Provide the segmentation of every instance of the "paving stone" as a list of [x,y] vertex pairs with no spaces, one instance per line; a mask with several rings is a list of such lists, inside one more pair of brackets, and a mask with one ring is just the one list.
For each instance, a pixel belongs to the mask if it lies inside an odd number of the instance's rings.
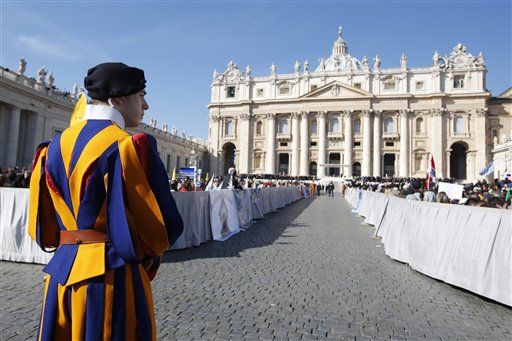
[[[332,198],[323,196],[301,200],[266,216],[247,229],[224,242],[208,242],[198,247],[165,253],[157,278],[152,282],[159,340],[320,340],[511,340],[512,312],[510,308],[420,274],[405,264],[393,260],[386,256],[380,240],[373,237],[374,227],[361,224],[363,219],[354,215],[340,196]],[[42,265],[0,262],[0,340],[33,340],[39,321],[43,289]]]

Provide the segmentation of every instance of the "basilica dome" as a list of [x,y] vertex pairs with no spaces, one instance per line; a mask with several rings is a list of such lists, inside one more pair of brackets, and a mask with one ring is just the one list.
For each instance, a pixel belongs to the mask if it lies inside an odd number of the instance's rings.
[[364,68],[362,63],[357,59],[351,56],[348,52],[348,47],[346,41],[342,37],[342,29],[340,26],[338,33],[338,39],[334,43],[332,52],[331,56],[326,59],[320,59],[319,65],[314,72],[325,71],[334,71],[363,70]]

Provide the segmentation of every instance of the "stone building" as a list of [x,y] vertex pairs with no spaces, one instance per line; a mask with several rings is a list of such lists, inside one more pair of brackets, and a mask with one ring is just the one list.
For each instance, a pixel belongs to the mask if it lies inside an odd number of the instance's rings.
[[[79,89],[75,86],[72,93],[60,91],[53,85],[54,79],[52,74],[47,72],[43,67],[39,70],[37,79],[24,75],[26,63],[22,58],[18,71],[13,71],[0,66],[0,169],[17,166],[30,168],[36,147],[42,141],[51,139],[68,127]],[[142,123],[139,127],[127,130],[132,133],[149,133],[157,139],[159,154],[170,177],[174,168],[191,166],[191,157],[196,159],[195,163],[196,167],[203,170],[204,174],[208,173],[209,154],[204,142],[199,139],[187,135],[183,132],[178,133],[175,128],[169,129],[167,123],[162,124],[161,129],[157,127],[157,120],[151,119],[149,124]]]
[[478,170],[490,160],[494,134],[510,133],[511,109],[506,104],[496,109],[490,93],[486,88],[486,67],[483,53],[474,56],[459,42],[448,55],[441,56],[437,50],[429,59],[432,65],[424,67],[408,67],[406,54],[402,55],[396,68],[382,68],[380,56],[374,56],[372,68],[368,57],[363,57],[361,61],[350,55],[340,27],[330,57],[319,59],[317,68],[311,69],[308,61],[294,63],[293,73],[278,74],[276,65],[271,64],[270,75],[254,78],[249,65],[242,71],[231,61],[223,73],[214,71],[209,108],[209,145],[212,171],[223,172],[233,164],[241,173],[255,173],[300,175],[369,176],[425,176],[429,158],[434,157],[438,177],[450,177],[469,180],[478,178]]
[[494,163],[494,178],[498,178],[502,179],[506,177],[512,180],[512,127],[509,120],[507,126],[502,125],[506,120],[500,119],[510,114],[510,110],[512,107],[512,86],[507,91],[489,101],[490,121],[489,130],[490,128],[493,139],[492,154],[492,159]]

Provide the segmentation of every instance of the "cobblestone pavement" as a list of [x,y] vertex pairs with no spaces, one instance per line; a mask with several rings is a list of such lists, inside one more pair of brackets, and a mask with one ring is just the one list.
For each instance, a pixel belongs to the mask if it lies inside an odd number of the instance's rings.
[[[338,193],[333,199],[324,196],[302,200],[268,215],[250,228],[224,242],[208,242],[199,247],[166,253],[158,275],[153,284],[157,320],[158,338],[162,340],[430,340],[511,340],[512,312],[510,308],[420,274],[404,264],[394,261],[385,255],[380,240],[373,237],[373,227],[362,224],[363,219],[353,215]],[[33,339],[38,321],[43,288],[41,266],[1,262],[1,340],[18,340]]]

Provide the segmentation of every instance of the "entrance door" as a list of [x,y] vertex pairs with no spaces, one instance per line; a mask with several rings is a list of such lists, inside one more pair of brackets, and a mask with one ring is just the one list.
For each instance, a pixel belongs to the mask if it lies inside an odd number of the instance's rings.
[[395,176],[395,161],[396,157],[395,154],[384,154],[384,176],[387,177],[391,177]]
[[[341,158],[341,154],[339,153],[332,153],[330,154],[329,155],[329,164],[340,164]],[[329,167],[328,170],[328,175],[331,176],[340,176],[340,168],[338,167]]]
[[228,169],[231,167],[236,167],[235,162],[235,145],[232,143],[226,143],[223,147],[223,155],[224,159],[223,168],[223,175],[228,174]]
[[360,177],[361,175],[361,163],[357,162],[356,161],[353,165],[353,176],[356,177]]
[[309,175],[312,176],[316,176],[317,174],[317,163],[313,161],[314,162],[310,162],[309,167]]
[[467,179],[466,166],[466,157],[467,147],[463,143],[457,142],[459,143],[454,143],[451,147],[452,151],[450,155],[450,177],[457,179]]
[[289,174],[289,154],[285,153],[281,153],[283,154],[279,154],[279,158],[278,171],[279,174],[283,174],[285,175]]

